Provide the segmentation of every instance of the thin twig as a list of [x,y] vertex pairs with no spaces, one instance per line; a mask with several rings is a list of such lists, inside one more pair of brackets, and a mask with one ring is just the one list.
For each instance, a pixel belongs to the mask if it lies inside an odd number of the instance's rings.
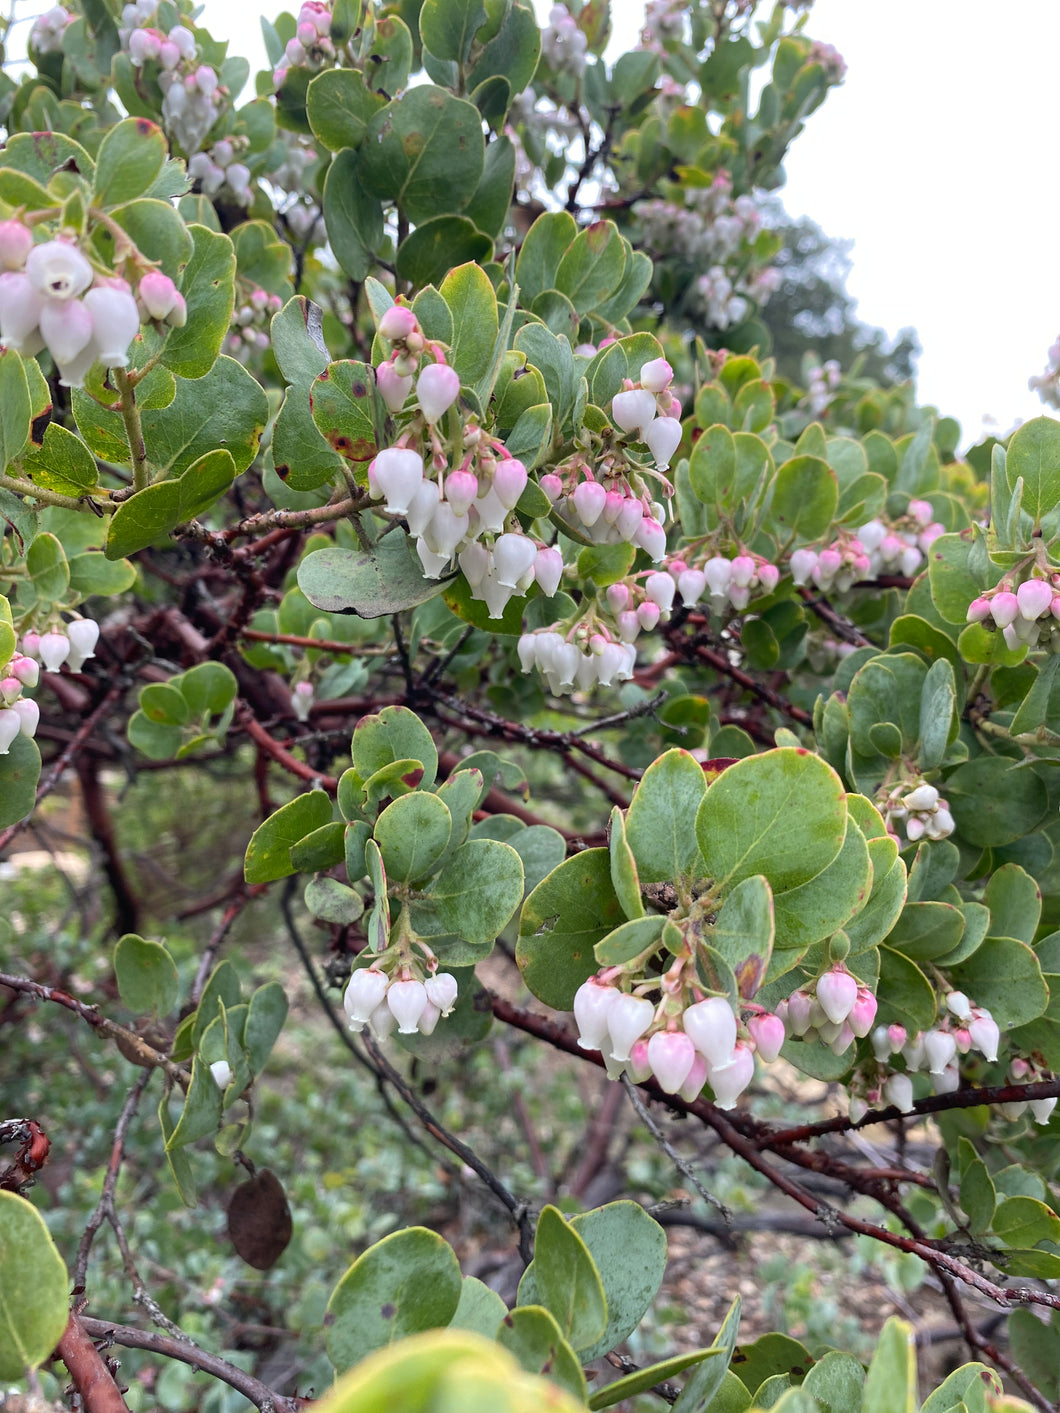
[[642,1100],[637,1088],[628,1075],[623,1073],[621,1082],[636,1112],[662,1150],[680,1172],[693,1185],[704,1201],[716,1209],[727,1224],[731,1223],[733,1213],[703,1185],[692,1164],[682,1157],[670,1143]]

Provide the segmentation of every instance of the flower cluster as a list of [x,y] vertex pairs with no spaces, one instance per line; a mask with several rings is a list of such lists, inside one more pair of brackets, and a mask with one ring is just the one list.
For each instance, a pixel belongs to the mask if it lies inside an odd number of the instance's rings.
[[586,62],[587,38],[564,4],[556,4],[549,10],[548,23],[541,33],[541,44],[542,58],[557,72],[567,71],[577,77],[584,71]]
[[[548,597],[555,593],[563,563],[558,550],[548,549],[524,534],[512,513],[528,481],[526,469],[501,443],[488,437],[472,418],[462,423],[448,444],[439,425],[459,396],[459,375],[446,363],[440,346],[428,344],[411,309],[395,304],[380,320],[379,334],[393,345],[393,355],[375,370],[378,389],[391,414],[400,414],[415,391],[415,413],[394,445],[378,453],[369,468],[369,490],[388,513],[405,517],[425,575],[436,579],[457,559],[474,599],[486,603],[491,618],[500,617],[512,596],[525,593],[536,579]],[[424,452],[429,452],[431,475],[425,466]],[[423,362],[426,353],[435,361]]]
[[440,1018],[450,1015],[455,1005],[458,993],[458,982],[450,973],[438,972],[423,982],[413,977],[409,968],[403,967],[391,976],[374,965],[354,971],[344,995],[344,1005],[350,1029],[358,1033],[368,1025],[377,1039],[385,1039],[397,1027],[398,1033],[431,1035]]
[[270,344],[268,328],[271,317],[282,308],[282,301],[279,296],[271,295],[261,287],[254,287],[246,299],[233,312],[232,331],[228,338],[228,348],[236,356],[248,350],[266,350]]
[[536,667],[544,676],[553,695],[559,696],[576,690],[588,691],[597,685],[607,686],[632,678],[637,653],[629,643],[615,640],[604,632],[590,633],[586,625],[579,624],[566,636],[554,627],[523,634],[518,642],[518,656],[524,673]]
[[58,672],[65,663],[74,672],[79,672],[85,661],[94,656],[100,633],[99,626],[95,621],[81,616],[69,622],[59,621],[42,634],[32,631],[24,633],[22,639],[22,652],[28,658],[42,663],[46,672]]
[[847,71],[847,66],[841,54],[833,45],[819,41],[813,41],[808,55],[809,61],[820,64],[824,70],[827,79],[830,84],[837,84],[842,81]]
[[946,800],[941,798],[936,787],[921,781],[905,783],[896,789],[884,788],[880,807],[889,832],[897,838],[897,826],[904,826],[906,837],[912,843],[924,838],[931,840],[944,839],[954,832],[955,824]]
[[166,31],[158,25],[158,0],[134,0],[123,7],[119,38],[134,67],[143,68],[148,64],[157,65],[157,81],[163,93],[162,118],[167,132],[189,156],[198,152],[219,114],[225,95],[218,72],[211,65],[199,62],[198,44],[193,30],[183,23],[174,24]]
[[1028,384],[1029,389],[1037,392],[1042,402],[1060,410],[1060,336],[1048,350],[1046,366],[1042,374],[1030,378]]
[[22,695],[23,689],[35,687],[39,679],[39,664],[31,657],[17,651],[0,670],[0,754],[8,754],[12,743],[20,733],[31,739],[35,734],[40,714],[36,701]]
[[808,400],[813,416],[818,417],[827,409],[840,385],[841,379],[841,371],[839,363],[835,360],[828,360],[822,365],[814,365],[808,383]]
[[304,68],[316,70],[334,62],[336,55],[335,47],[330,37],[331,13],[328,5],[318,0],[304,0],[298,15],[295,36],[287,42],[284,58],[285,62],[273,71],[273,83],[279,89],[286,80],[288,68]]
[[731,558],[717,554],[703,561],[699,567],[690,567],[681,559],[671,560],[668,569],[676,578],[677,589],[687,607],[697,604],[704,593],[708,593],[713,613],[724,615],[728,607],[742,612],[755,594],[769,594],[775,589],[780,577],[780,570],[770,562],[760,557],[743,553]]
[[946,528],[934,518],[934,509],[928,501],[911,500],[905,516],[891,527],[878,517],[861,526],[853,535],[845,533],[820,551],[807,546],[796,550],[790,555],[789,568],[796,587],[812,583],[826,593],[834,589],[842,593],[847,591],[859,580],[890,573],[910,577],[918,572],[932,543]]
[[838,1056],[844,1054],[857,1039],[868,1036],[875,1020],[878,1002],[869,988],[860,984],[843,964],[832,967],[817,979],[813,992],[799,988],[777,1006],[777,1013],[783,1022],[787,1037],[800,1038],[805,1044],[819,1039]]
[[29,38],[29,47],[32,52],[42,56],[47,54],[61,52],[63,36],[67,27],[76,17],[64,8],[57,5],[38,16],[32,27]]
[[664,44],[681,41],[684,36],[688,8],[683,0],[646,0],[644,24],[640,32],[638,47],[662,54]]
[[139,332],[142,318],[152,318],[179,326],[187,317],[184,301],[170,278],[154,270],[141,277],[136,298],[128,282],[117,275],[98,273],[74,241],[61,238],[34,245],[31,229],[17,220],[0,221],[0,342],[30,357],[46,348],[57,365],[63,386],[80,387],[96,359],[108,367],[127,367],[129,345]]
[[1015,650],[1022,645],[1060,652],[1060,575],[1052,574],[1048,580],[1034,573],[1016,587],[1012,577],[1006,576],[994,589],[972,601],[967,611],[967,622],[978,623],[992,631],[1000,629],[1008,648]]
[[241,144],[245,145],[245,139],[224,138],[214,143],[209,152],[201,151],[194,154],[188,164],[188,175],[198,182],[204,194],[209,197],[223,195],[236,204],[246,208],[251,204],[252,196],[250,185],[251,174],[247,165],[237,159],[237,149]]

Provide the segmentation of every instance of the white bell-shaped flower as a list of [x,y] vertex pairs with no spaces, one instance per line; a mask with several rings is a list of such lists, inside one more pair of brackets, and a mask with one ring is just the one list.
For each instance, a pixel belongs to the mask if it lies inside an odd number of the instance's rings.
[[93,620],[85,618],[78,618],[67,624],[66,630],[70,643],[70,651],[69,658],[72,670],[78,670],[84,661],[95,656],[94,649],[98,642],[100,634],[99,624]]
[[612,400],[612,420],[624,432],[630,434],[643,431],[655,417],[657,408],[654,395],[646,389],[622,391],[616,394]]
[[667,1032],[658,1031],[649,1038],[647,1046],[648,1061],[659,1085],[667,1093],[677,1093],[688,1077],[696,1061],[696,1049],[688,1035],[678,1031]]
[[343,1004],[351,1029],[360,1030],[370,1019],[377,1006],[384,1000],[389,984],[389,977],[383,972],[369,966],[354,971],[344,993]]
[[26,271],[35,289],[49,301],[63,302],[73,300],[89,288],[94,277],[90,263],[75,245],[65,240],[54,240],[35,246],[26,257]]
[[39,647],[39,654],[46,671],[51,672],[58,672],[69,656],[71,647],[69,638],[65,633],[53,632],[48,632],[40,636]]
[[440,972],[425,982],[425,989],[430,1003],[437,1007],[442,1016],[448,1016],[455,1006],[458,995],[458,983],[455,977],[448,973]]
[[535,564],[538,548],[534,541],[523,535],[514,533],[507,533],[499,536],[493,547],[494,570],[500,585],[515,590],[519,580]]
[[423,982],[412,979],[392,982],[386,992],[386,1002],[398,1025],[398,1034],[417,1034],[419,1020],[428,1002],[428,996]]
[[435,363],[425,366],[419,374],[416,384],[417,400],[428,423],[435,424],[453,404],[459,393],[460,382],[455,370],[447,365]]
[[374,464],[374,478],[385,498],[385,508],[390,514],[406,515],[411,501],[423,481],[424,470],[422,459],[417,452],[406,448],[388,448],[377,454]]
[[0,754],[7,755],[11,745],[20,732],[22,725],[20,715],[14,708],[2,708],[0,712]]
[[97,286],[86,293],[82,301],[91,316],[93,336],[98,349],[100,361],[107,367],[126,367],[128,363],[128,346],[140,331],[140,320],[136,302],[129,290],[106,286]]
[[233,1077],[233,1072],[227,1060],[222,1059],[212,1063],[209,1068],[212,1077],[215,1083],[221,1091],[225,1090],[231,1082]]
[[610,1009],[621,994],[615,987],[599,983],[594,976],[580,986],[574,995],[573,1010],[579,1033],[578,1046],[586,1050],[603,1051],[608,1046],[609,1038],[607,1019]]
[[35,736],[40,717],[40,710],[36,701],[31,698],[21,698],[13,704],[11,709],[18,715],[21,725],[22,734],[31,740]]
[[716,1107],[726,1110],[734,1108],[739,1097],[751,1082],[754,1074],[754,1056],[749,1046],[744,1041],[738,1041],[732,1057],[729,1063],[711,1068],[709,1079],[715,1096]]
[[611,1053],[614,1059],[621,1061],[629,1061],[631,1047],[647,1030],[653,1019],[655,1007],[649,999],[619,992],[618,998],[612,1003],[607,1016],[608,1031],[611,1043]]
[[59,365],[69,365],[93,340],[93,322],[91,314],[82,301],[76,299],[63,302],[45,300],[40,313],[39,327],[49,351]]
[[651,452],[659,471],[664,472],[668,469],[672,455],[677,450],[682,438],[681,424],[676,418],[664,417],[653,420],[643,431],[643,440]]
[[425,478],[416,489],[409,503],[406,518],[410,534],[417,536],[422,535],[431,521],[441,498],[439,487],[435,481]]
[[711,1067],[726,1065],[732,1060],[737,1038],[737,1021],[729,1001],[723,997],[709,997],[686,1008],[682,1020],[685,1032],[690,1036],[697,1050],[702,1054]]
[[0,343],[20,352],[29,352],[30,347],[40,348],[38,328],[40,315],[43,305],[43,298],[25,273],[7,271],[0,275]]

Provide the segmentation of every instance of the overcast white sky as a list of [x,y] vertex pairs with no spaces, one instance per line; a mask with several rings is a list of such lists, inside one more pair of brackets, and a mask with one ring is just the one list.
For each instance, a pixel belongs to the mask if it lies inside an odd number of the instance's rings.
[[[920,397],[961,420],[966,444],[978,437],[986,416],[1001,430],[1044,410],[1026,380],[1043,369],[1047,349],[1060,331],[1060,184],[1056,175],[1057,65],[1060,58],[1060,0],[1023,0],[1020,5],[999,5],[997,0],[815,0],[808,33],[838,47],[849,67],[846,82],[811,119],[791,150],[782,198],[792,215],[808,214],[831,236],[854,239],[849,291],[858,300],[860,317],[893,333],[905,324],[916,327],[923,347],[919,370]],[[203,21],[215,36],[228,38],[258,66],[264,62],[258,19],[263,0],[206,0]],[[612,0],[616,53],[634,43],[643,13],[643,0]],[[38,10],[32,0],[21,0],[19,14]],[[543,18],[551,0],[534,0]]]

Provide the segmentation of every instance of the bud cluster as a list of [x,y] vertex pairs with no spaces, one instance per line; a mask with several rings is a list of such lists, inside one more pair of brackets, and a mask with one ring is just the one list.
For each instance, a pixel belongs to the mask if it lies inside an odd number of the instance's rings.
[[994,589],[972,601],[967,611],[967,622],[980,623],[991,632],[1000,629],[1007,646],[1014,651],[1024,645],[1053,652],[1060,651],[1060,574],[1053,573],[1046,579],[1033,570],[1032,575],[1014,588],[1014,579],[1007,575]]
[[840,385],[841,379],[841,370],[838,361],[829,359],[822,365],[816,363],[810,374],[807,393],[811,411],[814,417],[818,417],[827,409]]
[[346,989],[343,1002],[350,1029],[358,1033],[368,1025],[376,1039],[385,1039],[397,1028],[399,1034],[432,1034],[440,1018],[450,1015],[456,1003],[459,988],[456,979],[450,973],[439,972],[424,981],[413,977],[411,967],[402,966],[391,975],[374,963],[369,967],[355,970]]
[[249,350],[263,351],[270,346],[269,324],[272,316],[282,308],[282,301],[279,296],[271,295],[261,287],[253,287],[244,302],[235,309],[232,322],[232,331],[228,338],[228,348],[237,357]]
[[295,36],[288,41],[285,49],[284,62],[273,71],[273,83],[279,89],[286,80],[288,68],[302,68],[317,70],[333,63],[336,57],[336,48],[330,37],[332,15],[329,6],[319,0],[304,0],[298,14]]
[[829,1047],[836,1056],[844,1054],[857,1038],[865,1038],[872,1028],[877,1009],[877,1001],[872,992],[839,964],[829,969],[818,978],[813,992],[799,988],[777,1006],[777,1013],[783,1021],[788,1038],[798,1038],[807,1043],[818,1040]]
[[214,143],[209,151],[198,151],[188,161],[188,175],[198,183],[203,193],[211,198],[219,195],[244,208],[249,207],[253,198],[250,188],[251,173],[247,164],[237,159],[242,148],[246,146],[246,138],[223,138]]
[[683,0],[647,0],[643,27],[640,32],[638,47],[662,54],[664,43],[679,41],[684,37],[688,8]]
[[39,679],[39,665],[31,656],[16,651],[0,669],[0,754],[8,754],[12,743],[20,733],[32,739],[36,731],[40,715],[37,703],[31,698],[22,696],[23,688],[36,686]]
[[218,116],[225,96],[217,70],[208,64],[199,62],[198,44],[193,30],[183,23],[172,24],[167,31],[161,27],[157,0],[134,0],[123,7],[119,38],[134,67],[143,69],[149,64],[156,69],[157,82],[163,94],[162,119],[167,132],[189,156],[197,153]]
[[30,52],[40,55],[60,52],[62,48],[62,41],[66,28],[77,17],[58,4],[37,17],[30,32],[29,41]]
[[586,62],[587,38],[564,4],[555,4],[549,11],[547,26],[541,32],[541,57],[557,72],[567,71],[576,77],[583,73]]
[[930,840],[944,839],[954,832],[955,824],[946,800],[940,797],[937,788],[921,780],[904,782],[896,788],[884,786],[880,808],[890,834],[898,839],[897,827],[903,826],[909,843],[916,842],[925,837]]
[[518,645],[518,655],[523,672],[527,673],[536,667],[544,676],[553,695],[560,696],[577,690],[588,691],[598,684],[606,687],[632,677],[636,661],[636,651],[629,643],[614,641],[604,630],[588,634],[582,624],[565,636],[559,629],[561,624],[521,635]]
[[46,672],[58,672],[65,663],[72,672],[79,672],[85,661],[94,656],[100,633],[99,625],[91,619],[79,617],[69,622],[58,622],[42,634],[30,630],[22,635],[22,652],[28,658],[42,663]]

